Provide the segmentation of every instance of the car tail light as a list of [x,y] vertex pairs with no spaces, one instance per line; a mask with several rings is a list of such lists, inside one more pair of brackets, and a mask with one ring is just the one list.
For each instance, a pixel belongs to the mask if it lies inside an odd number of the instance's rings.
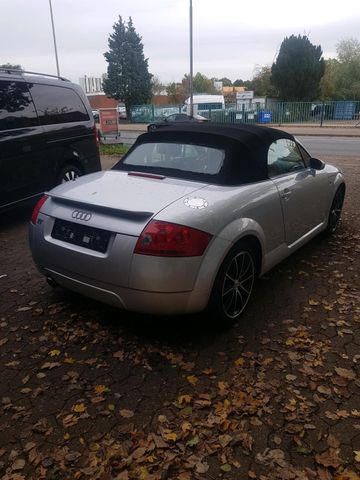
[[43,195],[38,201],[35,206],[31,216],[31,223],[35,225],[37,221],[38,216],[41,209],[44,204],[49,197],[47,195]]
[[146,255],[173,257],[184,257],[201,256],[205,250],[212,237],[212,235],[202,231],[192,228],[176,224],[160,221],[152,220],[147,225],[140,236],[135,247],[134,253]]
[[94,126],[94,133],[96,145],[96,146],[99,150],[99,138],[98,131],[95,123]]

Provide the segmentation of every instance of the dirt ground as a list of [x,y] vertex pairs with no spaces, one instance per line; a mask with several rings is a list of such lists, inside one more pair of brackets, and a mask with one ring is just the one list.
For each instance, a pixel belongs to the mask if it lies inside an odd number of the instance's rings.
[[51,289],[33,265],[27,242],[27,223],[31,209],[26,207],[0,215],[0,476],[3,480],[134,479],[143,480],[242,479],[357,480],[360,473],[360,197],[360,164],[358,158],[332,158],[332,162],[342,167],[347,179],[347,193],[342,224],[337,234],[330,239],[316,238],[258,282],[254,297],[240,323],[229,329],[211,327],[204,316],[154,318],[127,313],[59,289]]

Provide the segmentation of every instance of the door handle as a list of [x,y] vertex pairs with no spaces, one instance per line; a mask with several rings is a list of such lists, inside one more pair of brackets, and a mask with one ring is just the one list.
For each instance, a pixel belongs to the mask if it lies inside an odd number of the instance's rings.
[[291,194],[291,190],[287,188],[286,188],[282,191],[281,196],[284,200],[288,200],[290,198]]

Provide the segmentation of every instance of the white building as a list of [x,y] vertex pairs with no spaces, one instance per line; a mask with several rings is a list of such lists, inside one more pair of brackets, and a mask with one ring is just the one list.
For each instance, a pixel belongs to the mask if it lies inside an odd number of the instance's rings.
[[106,74],[105,73],[100,77],[92,77],[85,75],[84,77],[80,77],[79,79],[79,83],[82,88],[86,94],[104,94],[103,88],[102,86],[104,78],[106,78]]

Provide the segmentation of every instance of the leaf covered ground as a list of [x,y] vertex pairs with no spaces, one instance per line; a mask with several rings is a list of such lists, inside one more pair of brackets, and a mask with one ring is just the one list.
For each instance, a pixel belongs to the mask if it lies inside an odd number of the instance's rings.
[[204,317],[167,317],[162,320],[125,313],[62,290],[51,290],[34,268],[27,245],[27,210],[1,216],[0,233],[0,477],[4,480],[44,479],[159,480],[225,479],[294,480],[360,480],[360,235],[360,194],[357,187],[360,169],[357,159],[337,160],[347,174],[348,190],[343,223],[338,233],[330,240],[317,238],[260,280],[253,300],[241,322],[231,329],[213,328]]

